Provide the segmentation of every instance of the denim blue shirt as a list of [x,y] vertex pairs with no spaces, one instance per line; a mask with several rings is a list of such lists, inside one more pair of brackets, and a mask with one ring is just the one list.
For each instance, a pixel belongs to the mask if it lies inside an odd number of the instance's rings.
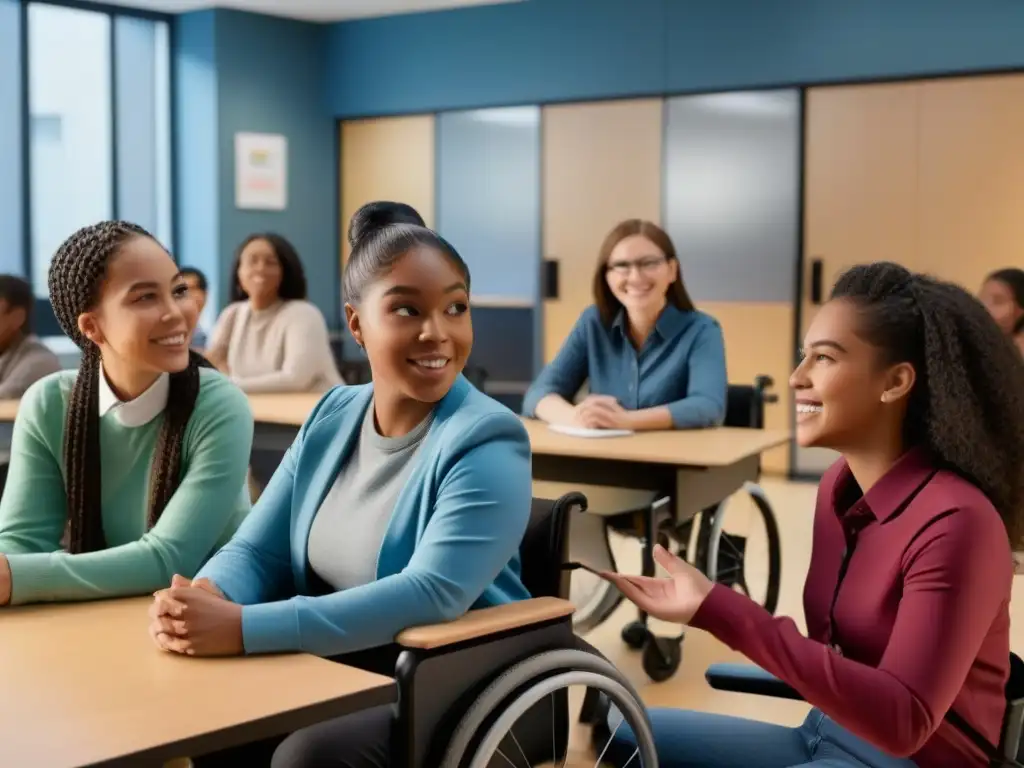
[[718,426],[724,421],[728,387],[723,336],[719,323],[712,317],[699,311],[682,311],[669,303],[663,311],[642,348],[638,352],[629,339],[624,312],[620,312],[610,327],[604,326],[596,306],[590,306],[582,313],[556,357],[544,368],[524,397],[523,416],[534,417],[538,401],[550,394],[556,394],[571,402],[585,382],[589,382],[590,393],[614,396],[623,408],[631,411],[667,405],[676,429]]

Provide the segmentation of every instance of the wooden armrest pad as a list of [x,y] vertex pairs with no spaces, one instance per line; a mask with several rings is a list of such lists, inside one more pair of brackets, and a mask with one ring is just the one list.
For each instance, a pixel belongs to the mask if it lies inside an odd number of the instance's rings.
[[541,597],[472,611],[453,621],[410,628],[403,631],[395,638],[399,645],[411,648],[431,649],[571,615],[575,606],[569,601],[551,597]]

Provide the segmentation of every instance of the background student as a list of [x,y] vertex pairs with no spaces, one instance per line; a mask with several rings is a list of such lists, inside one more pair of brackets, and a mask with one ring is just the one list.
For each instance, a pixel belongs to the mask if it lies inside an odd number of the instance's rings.
[[302,264],[292,244],[279,234],[251,234],[239,247],[234,266],[231,302],[221,313],[211,334],[206,356],[246,392],[323,392],[342,382],[332,351],[326,323],[319,309],[307,300],[307,287]]
[[78,230],[56,251],[49,270],[50,299],[61,327],[82,351],[81,368],[52,374],[33,385],[22,399],[15,425],[7,482],[0,503],[0,604],[81,600],[150,593],[166,584],[174,573],[193,575],[212,553],[229,538],[250,507],[245,483],[254,421],[245,395],[188,348],[197,308],[173,259],[146,231],[131,223],[108,221]]
[[61,364],[55,353],[32,334],[32,315],[35,299],[31,285],[21,278],[11,275],[0,275],[0,399],[19,399],[31,385],[43,377],[61,370]]
[[[340,659],[360,651],[359,665],[393,675],[398,653],[392,639],[404,628],[455,619],[469,610],[529,598],[520,578],[519,549],[531,510],[531,461],[528,435],[516,415],[472,386],[461,374],[472,347],[469,269],[459,254],[408,206],[380,202],[359,209],[350,228],[352,251],[344,276],[348,329],[365,350],[373,373],[373,384],[334,388],[316,406],[250,516],[235,536],[202,570],[192,587],[183,579],[155,596],[151,632],[162,649],[201,656],[303,651]],[[387,768],[392,708],[384,706],[298,731],[278,746],[280,739],[195,760],[197,766],[244,763],[279,767]]]
[[[197,305],[197,318],[201,318],[207,302],[208,294],[208,283],[205,274],[196,267],[182,267],[181,273],[188,287],[190,296]],[[198,319],[192,337],[192,347],[201,354],[207,345],[207,336]]]
[[[622,222],[609,233],[601,247],[593,279],[594,304],[583,312],[555,358],[544,368],[524,397],[523,414],[549,422],[591,428],[643,430],[700,428],[719,425],[724,420],[727,384],[723,334],[717,321],[695,308],[685,288],[675,248],[667,234],[654,223],[635,219]],[[578,403],[572,402],[586,382],[590,393]]]
[[991,273],[983,283],[979,297],[1004,334],[1011,338],[1020,351],[1024,355],[1024,270],[1017,268],[1004,268]]

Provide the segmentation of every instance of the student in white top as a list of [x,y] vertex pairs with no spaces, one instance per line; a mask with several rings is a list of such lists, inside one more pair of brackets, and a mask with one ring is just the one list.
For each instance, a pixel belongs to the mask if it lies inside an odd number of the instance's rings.
[[319,309],[306,300],[307,288],[303,267],[293,246],[279,234],[252,234],[240,246],[235,262],[230,304],[222,311],[210,336],[205,356],[247,393],[274,392],[323,392],[343,382],[336,365],[330,345],[326,323]]

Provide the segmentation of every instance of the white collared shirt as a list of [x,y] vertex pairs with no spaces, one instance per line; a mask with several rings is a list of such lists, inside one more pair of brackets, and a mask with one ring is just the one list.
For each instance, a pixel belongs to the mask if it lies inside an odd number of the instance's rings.
[[101,369],[99,380],[99,414],[100,418],[111,412],[116,420],[126,427],[142,427],[161,414],[166,407],[169,393],[169,374],[163,372],[153,385],[133,400],[125,402],[120,401],[109,385],[105,374]]

